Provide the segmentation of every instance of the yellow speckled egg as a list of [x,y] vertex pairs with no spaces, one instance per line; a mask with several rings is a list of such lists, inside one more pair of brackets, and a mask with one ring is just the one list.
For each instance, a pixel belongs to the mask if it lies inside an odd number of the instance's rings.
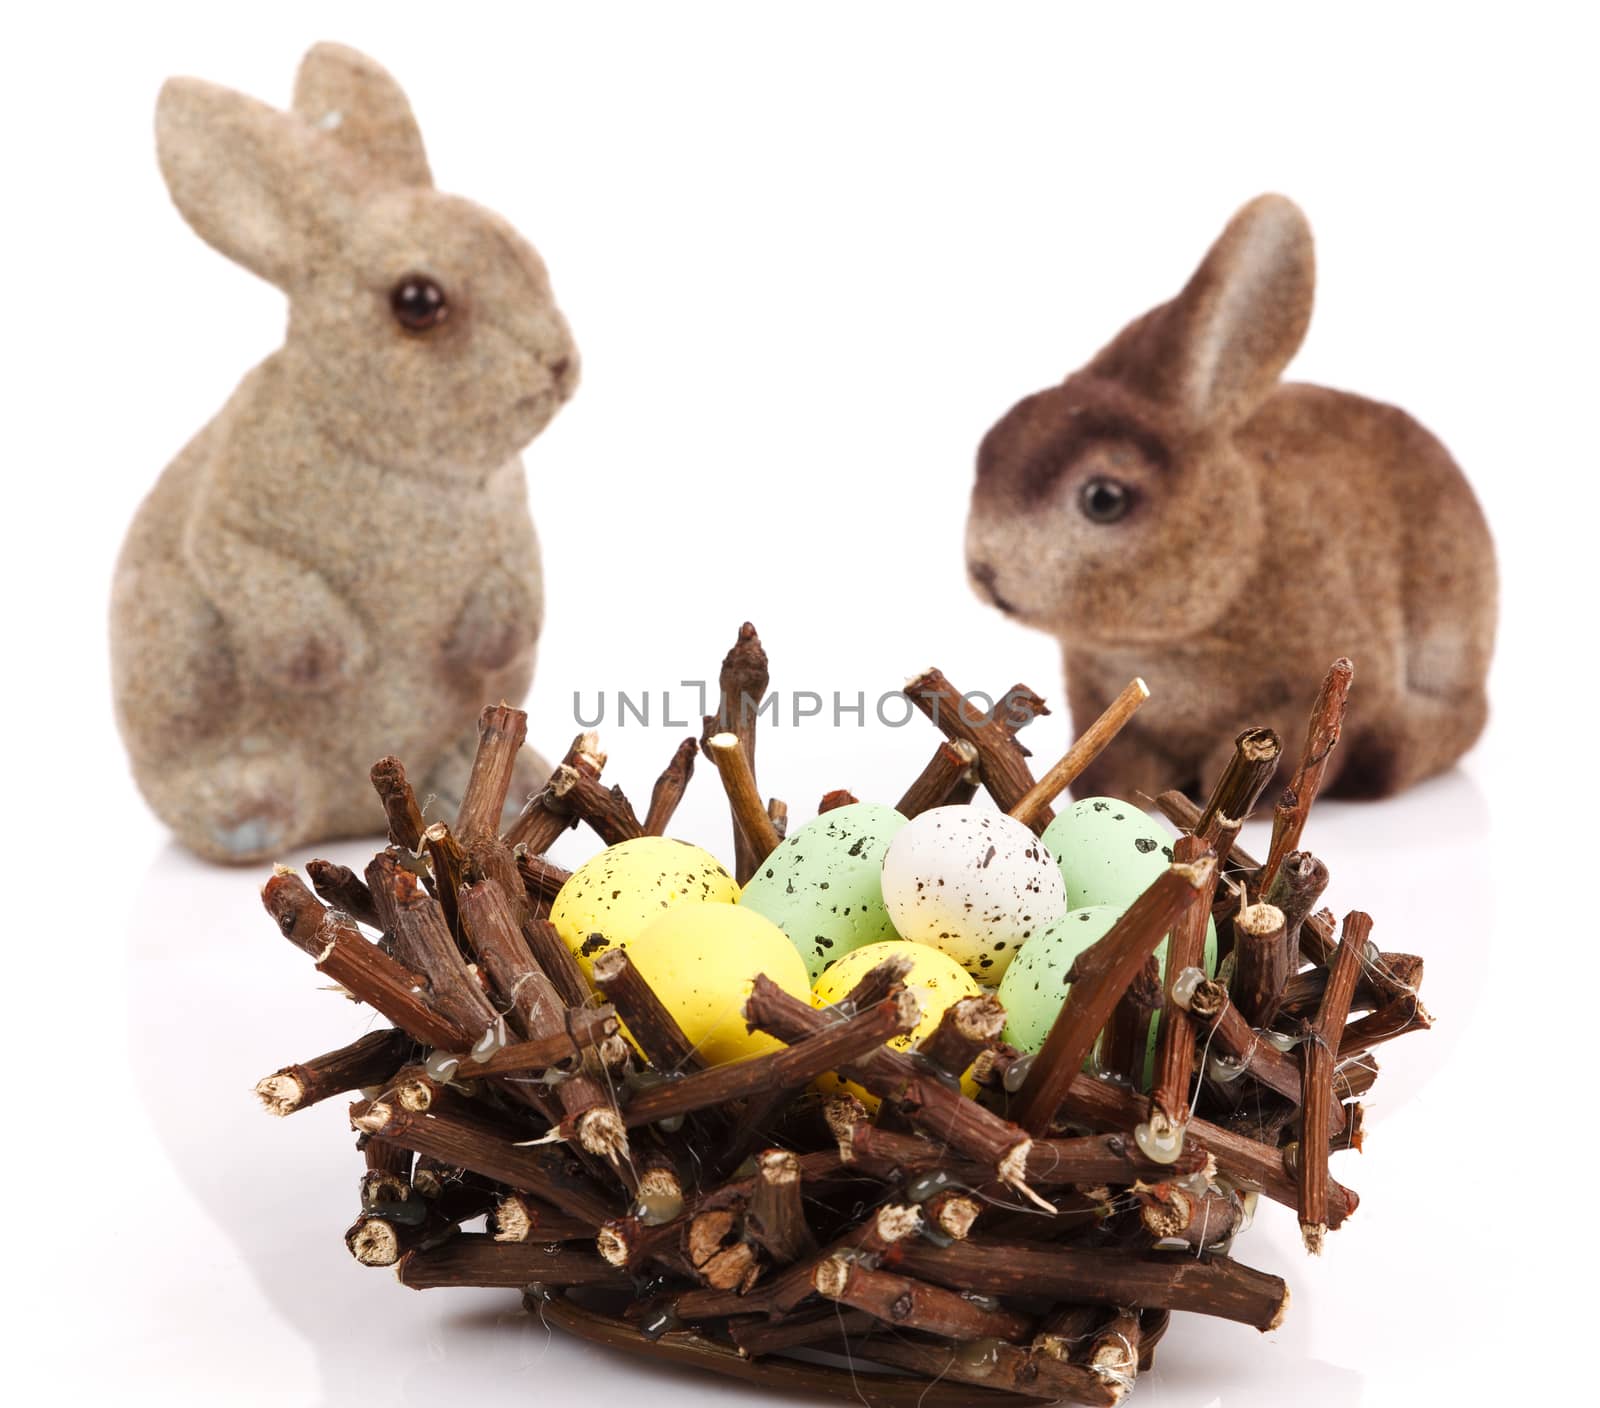
[[742,1011],[756,975],[763,974],[789,994],[804,1000],[809,991],[806,964],[782,930],[755,911],[729,904],[705,902],[675,905],[622,944],[633,963],[707,1062],[719,1064],[759,1054],[782,1045],[773,1037],[746,1029]]
[[594,957],[609,947],[632,940],[669,908],[684,901],[734,904],[740,892],[735,880],[709,852],[685,842],[663,837],[642,837],[619,843],[589,859],[564,883],[551,908],[550,919],[588,977]]
[[[901,939],[867,944],[844,955],[824,971],[812,991],[812,1004],[820,1008],[839,1002],[874,966],[898,954],[906,954],[914,961],[905,982],[920,997],[922,1016],[916,1028],[891,1040],[890,1045],[905,1050],[936,1028],[945,1009],[961,998],[980,994],[981,987],[961,963],[938,948]],[[864,1102],[870,1110],[876,1108],[879,1100],[855,1084],[828,1073],[817,1080],[816,1087],[827,1095],[846,1091]],[[963,1087],[968,1095],[976,1095],[977,1085],[964,1077]]]

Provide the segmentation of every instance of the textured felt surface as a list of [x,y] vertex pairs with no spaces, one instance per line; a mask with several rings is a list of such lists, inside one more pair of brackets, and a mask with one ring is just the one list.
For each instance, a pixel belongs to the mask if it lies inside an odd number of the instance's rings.
[[[981,446],[968,529],[968,564],[977,587],[1003,610],[1060,638],[1074,723],[1082,729],[1134,675],[1146,677],[1153,696],[1117,741],[1077,782],[1075,792],[1141,800],[1177,783],[1190,787],[1219,776],[1238,730],[1267,723],[1284,737],[1286,763],[1297,758],[1305,713],[1330,662],[1344,654],[1357,666],[1346,738],[1330,762],[1325,789],[1337,796],[1385,796],[1447,767],[1477,739],[1486,718],[1485,682],[1497,619],[1497,578],[1491,537],[1470,486],[1442,444],[1404,411],[1347,393],[1279,380],[1309,326],[1315,277],[1310,227],[1290,200],[1268,194],[1239,210],[1178,297],[1138,318],[1064,384],[1025,398],[992,428]],[[1122,486],[1130,506],[1112,522],[1095,521],[1083,510],[1085,488],[1099,478]]]
[[[520,451],[549,421],[577,384],[578,357],[537,253],[495,214],[436,190],[406,97],[386,71],[354,50],[322,43],[304,57],[289,113],[193,78],[170,79],[157,102],[160,167],[179,210],[204,240],[288,294],[286,343],[247,375],[228,403],[173,460],[141,507],[119,557],[112,598],[113,675],[118,719],[139,785],[155,811],[199,854],[230,861],[271,858],[297,845],[372,828],[371,762],[388,752],[406,758],[421,793],[453,798],[464,780],[476,715],[485,702],[521,700],[531,680],[544,597]],[[425,332],[402,326],[390,302],[396,285],[422,274],[445,292],[447,316]]]

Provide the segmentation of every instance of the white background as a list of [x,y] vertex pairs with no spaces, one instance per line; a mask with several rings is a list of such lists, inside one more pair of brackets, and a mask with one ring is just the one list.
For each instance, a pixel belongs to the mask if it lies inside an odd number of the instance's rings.
[[[163,465],[282,333],[281,297],[200,245],[167,203],[154,162],[149,115],[163,77],[191,72],[284,104],[300,53],[332,37],[371,51],[409,88],[440,183],[504,212],[541,248],[585,356],[584,387],[528,458],[550,594],[531,731],[547,752],[571,738],[573,689],[656,689],[711,672],[744,617],[762,627],[778,688],[877,693],[935,660],[964,687],[1061,689],[1053,644],[981,607],[964,586],[959,539],[975,441],[1010,402],[1078,365],[1125,320],[1174,291],[1237,204],[1267,188],[1300,200],[1319,237],[1318,309],[1295,375],[1401,402],[1447,441],[1476,485],[1498,537],[1505,594],[1491,734],[1460,770],[1388,806],[1323,810],[1310,837],[1335,870],[1334,904],[1372,909],[1384,946],[1426,953],[1436,1032],[1384,1049],[1366,1155],[1340,1161],[1364,1203],[1318,1264],[1301,1255],[1291,1215],[1267,1209],[1238,1252],[1289,1279],[1295,1304],[1280,1333],[1180,1320],[1136,1394],[1147,1405],[1394,1404],[1437,1394],[1575,1402],[1587,1373],[1584,1201],[1592,1170],[1592,1078],[1578,1075],[1577,1030],[1592,1025],[1589,809],[1571,798],[1590,782],[1595,252],[1593,46],[1573,7],[1468,8],[749,6],[264,6],[59,6],[6,22],[4,312],[9,801],[5,1280],[17,1298],[6,1367],[31,1402],[526,1403],[534,1394],[743,1399],[721,1383],[636,1367],[544,1333],[508,1292],[408,1293],[345,1254],[358,1166],[337,1102],[279,1123],[254,1108],[253,1080],[360,1029],[258,910],[259,872],[209,869],[176,852],[133,792],[110,720],[103,610],[120,533]],[[761,780],[805,818],[826,786],[891,800],[931,749],[932,731],[812,725],[764,735]],[[612,773],[640,802],[681,732],[607,728]],[[724,851],[728,827],[712,773],[702,769],[678,831]],[[1042,756],[1068,741],[1060,710],[1028,736]]]

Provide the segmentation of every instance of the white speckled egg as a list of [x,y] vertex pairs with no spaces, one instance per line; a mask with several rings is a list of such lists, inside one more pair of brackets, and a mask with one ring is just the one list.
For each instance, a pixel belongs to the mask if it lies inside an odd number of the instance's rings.
[[982,982],[997,983],[1021,943],[1066,912],[1066,896],[1063,878],[1049,851],[1027,826],[998,811],[960,804],[930,809],[907,823],[892,840],[883,864],[882,894],[891,918],[901,938],[942,949]]

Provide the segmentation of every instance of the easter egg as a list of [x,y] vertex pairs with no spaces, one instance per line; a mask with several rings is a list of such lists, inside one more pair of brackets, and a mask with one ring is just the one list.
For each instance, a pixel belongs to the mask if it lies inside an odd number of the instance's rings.
[[[921,1018],[913,1030],[890,1039],[889,1045],[906,1050],[936,1028],[946,1008],[963,997],[978,995],[982,989],[961,964],[940,949],[928,945],[891,939],[858,947],[827,967],[812,989],[812,1004],[820,1008],[839,1002],[876,965],[899,954],[912,958],[912,967],[904,980],[906,987],[915,990],[921,1002]],[[847,1091],[874,1109],[879,1101],[860,1087],[829,1072],[815,1081],[816,1087],[827,1095]],[[969,1095],[975,1095],[977,1086],[968,1079],[962,1082]]]
[[790,995],[803,999],[809,995],[809,981],[804,962],[782,931],[760,914],[736,905],[710,901],[674,904],[632,937],[621,941],[630,961],[676,1020],[700,1056],[712,1065],[729,1062],[779,1047],[781,1043],[765,1033],[747,1030],[742,1011],[756,975],[764,974]]
[[[1064,879],[1069,910],[1093,906],[1109,906],[1119,916],[1172,862],[1174,836],[1160,824],[1137,808],[1110,798],[1086,798],[1075,802],[1054,818],[1041,837],[1051,851]],[[1214,965],[1216,945],[1215,923],[1208,922],[1206,941],[1207,971]],[[1159,952],[1164,955],[1165,941]]]
[[[1126,905],[1077,907],[1041,930],[1021,948],[998,985],[997,995],[1008,1016],[1004,1040],[1024,1051],[1037,1051],[1043,1044],[1070,990],[1069,974],[1078,956],[1109,932],[1124,912]],[[1215,930],[1208,932],[1202,964],[1208,973],[1214,972],[1216,961]],[[1168,940],[1164,938],[1154,951],[1164,980]],[[1158,1029],[1158,1017],[1152,1017],[1150,1038],[1153,1047]]]
[[1125,906],[1140,895],[1172,861],[1173,835],[1137,807],[1109,798],[1094,797],[1075,801],[1053,819],[1041,837],[1054,857],[1065,883],[1068,906],[1073,909],[1106,904]]
[[893,839],[884,860],[881,884],[884,901],[896,930],[903,939],[933,945],[953,957],[983,982],[997,982],[1020,945],[1067,909],[1063,878],[1047,847],[1026,826],[1003,813],[980,807],[956,805],[929,809],[907,823]]
[[684,901],[705,901],[731,904],[738,899],[738,884],[711,854],[691,844],[664,837],[641,837],[616,844],[588,860],[564,883],[553,904],[549,918],[588,976],[595,956],[609,947],[635,937],[665,910]]
[[893,837],[906,825],[906,818],[889,806],[859,801],[821,814],[795,831],[765,860],[745,886],[738,902],[767,917],[786,933],[807,964],[814,981],[826,965],[861,946],[896,937],[884,902],[881,885],[883,858]]

